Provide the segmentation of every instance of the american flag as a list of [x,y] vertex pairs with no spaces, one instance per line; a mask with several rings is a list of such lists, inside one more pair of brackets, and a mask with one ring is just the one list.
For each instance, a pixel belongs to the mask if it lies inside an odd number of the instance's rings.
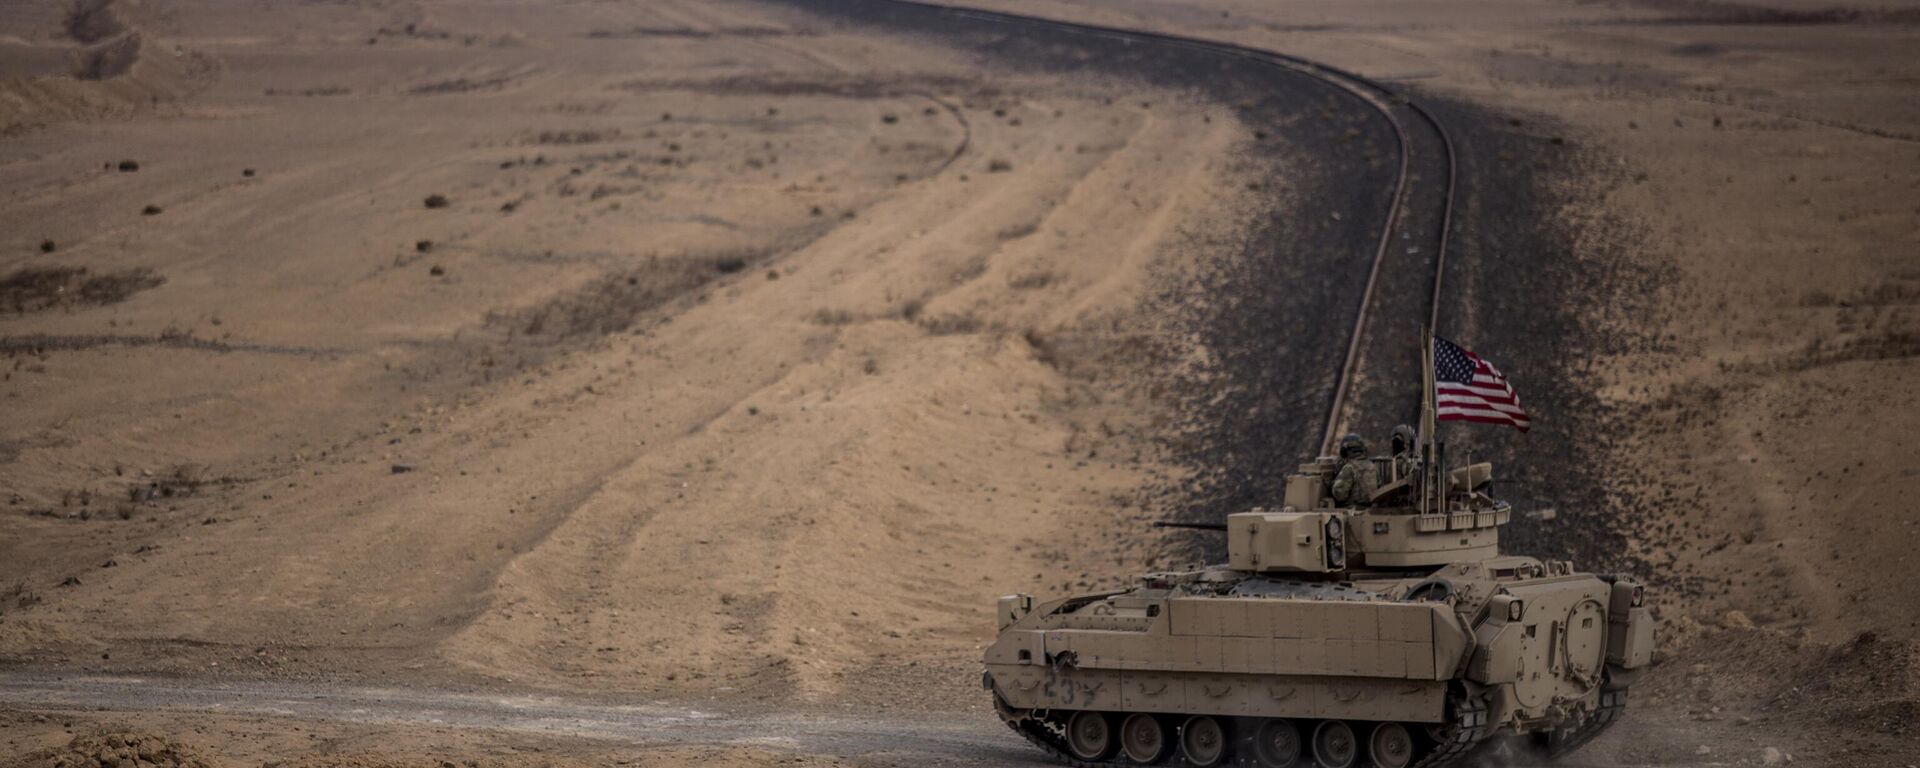
[[1462,347],[1434,336],[1435,414],[1437,420],[1457,420],[1510,425],[1524,433],[1530,428],[1530,422],[1515,392],[1504,375],[1488,362]]

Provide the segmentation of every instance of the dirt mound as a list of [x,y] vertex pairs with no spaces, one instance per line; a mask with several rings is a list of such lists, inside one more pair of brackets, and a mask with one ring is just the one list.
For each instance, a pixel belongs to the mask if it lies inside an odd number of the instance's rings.
[[136,765],[160,768],[211,768],[212,764],[196,751],[169,738],[151,734],[125,733],[75,736],[67,746],[42,750],[1,765],[11,768],[100,768],[104,766]]
[[[211,84],[221,70],[217,60],[164,39],[154,38],[141,25],[140,9],[131,9],[124,16],[112,0],[75,0],[62,11],[50,10],[41,13],[9,12],[0,16],[0,28],[23,33],[0,43],[0,136],[16,135],[60,123],[129,117],[142,111],[161,107]],[[170,51],[172,55],[147,55],[154,51]]]

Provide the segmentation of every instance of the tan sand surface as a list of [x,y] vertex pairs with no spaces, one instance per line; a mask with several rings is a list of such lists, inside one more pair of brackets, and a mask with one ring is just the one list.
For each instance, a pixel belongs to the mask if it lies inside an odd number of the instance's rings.
[[[995,594],[1085,590],[1165,562],[1136,494],[1170,466],[1148,437],[1166,421],[1136,339],[1164,332],[1146,299],[1249,228],[1245,153],[1249,127],[1187,93],[1142,93],[1140,84],[994,67],[926,39],[856,32],[781,7],[742,2],[339,2],[265,6],[216,0],[117,0],[77,15],[41,2],[0,5],[0,550],[0,661],[17,668],[514,687],[667,700],[981,714],[975,653],[990,635]],[[1920,351],[1920,61],[1911,3],[1866,3],[1832,18],[1825,3],[1348,2],[971,0],[972,5],[1221,39],[1286,51],[1503,112],[1578,148],[1592,172],[1567,216],[1599,239],[1629,238],[1662,299],[1660,315],[1610,318],[1648,343],[1593,365],[1616,372],[1603,400],[1639,426],[1610,451],[1635,558],[1648,566],[1671,631],[1641,716],[1700,726],[1703,753],[1674,730],[1595,744],[1606,764],[1757,761],[1773,743],[1824,764],[1908,765],[1920,685],[1920,603],[1905,573],[1918,565],[1915,351]],[[499,757],[527,740],[320,724],[311,740],[278,721],[205,723],[179,715],[131,715],[78,725],[176,736],[240,763],[344,754],[361,761]],[[558,745],[580,763],[773,765],[792,753],[681,746],[633,756]],[[14,712],[3,729],[19,750],[63,747],[70,732]],[[1268,149],[1269,170],[1304,160]]]

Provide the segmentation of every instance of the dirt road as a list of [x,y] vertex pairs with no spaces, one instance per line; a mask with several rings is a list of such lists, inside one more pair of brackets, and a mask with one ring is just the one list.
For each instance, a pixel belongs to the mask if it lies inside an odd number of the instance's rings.
[[[832,757],[863,765],[932,765],[977,766],[1044,764],[1043,757],[989,716],[978,713],[960,718],[889,711],[837,712],[817,708],[739,709],[538,695],[263,682],[0,674],[0,705],[25,711],[108,720],[122,713],[172,713],[237,718],[269,718],[282,723],[328,723],[351,727],[397,727],[504,733],[561,738],[555,752],[580,758],[662,746],[701,746]],[[1608,735],[1589,752],[1559,765],[1619,768],[1725,765],[1728,759],[1756,756],[1734,751],[1700,753],[1692,747],[1657,749],[1646,744],[1721,743],[1737,735],[1734,726],[1642,722]],[[1645,744],[1637,749],[1626,746],[1637,739]],[[1510,764],[1494,753],[1488,759]]]
[[806,754],[882,758],[904,764],[1028,762],[1034,757],[997,722],[889,713],[870,714],[788,713],[773,710],[747,711],[517,694],[466,693],[406,688],[368,688],[270,682],[230,682],[120,677],[63,678],[41,675],[0,676],[0,705],[32,711],[163,712],[275,717],[296,721],[329,721],[363,725],[471,729],[618,742],[629,745],[705,745],[770,748]]

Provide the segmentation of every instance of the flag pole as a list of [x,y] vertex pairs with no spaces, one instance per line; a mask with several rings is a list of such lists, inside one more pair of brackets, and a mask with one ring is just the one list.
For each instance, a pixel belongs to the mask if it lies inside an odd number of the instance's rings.
[[1436,429],[1436,407],[1434,346],[1432,328],[1423,325],[1422,332],[1423,392],[1420,434],[1430,445],[1434,442]]
[[1423,325],[1421,334],[1423,373],[1423,393],[1421,415],[1420,436],[1427,445],[1421,481],[1421,513],[1427,513],[1435,475],[1434,469],[1431,465],[1435,458],[1435,445],[1437,426],[1433,332],[1431,326]]

